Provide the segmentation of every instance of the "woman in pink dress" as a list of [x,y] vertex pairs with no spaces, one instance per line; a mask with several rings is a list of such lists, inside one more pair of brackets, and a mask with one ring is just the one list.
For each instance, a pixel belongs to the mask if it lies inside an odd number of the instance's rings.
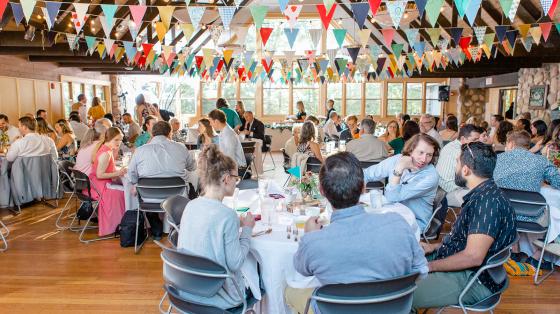
[[106,132],[103,140],[94,154],[92,171],[89,177],[93,185],[99,192],[101,196],[98,209],[99,232],[99,236],[102,236],[114,233],[124,214],[125,210],[125,201],[123,190],[110,189],[108,185],[125,174],[128,169],[124,168],[116,170],[115,164],[114,151],[117,151],[123,140],[123,133],[117,127],[110,127]]

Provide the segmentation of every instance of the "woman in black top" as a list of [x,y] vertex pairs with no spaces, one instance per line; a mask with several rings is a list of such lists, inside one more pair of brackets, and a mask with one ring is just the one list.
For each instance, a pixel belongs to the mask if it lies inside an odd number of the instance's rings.
[[304,105],[302,101],[298,101],[297,103],[297,107],[298,111],[296,115],[296,117],[297,121],[302,122],[304,121],[307,115],[305,111]]

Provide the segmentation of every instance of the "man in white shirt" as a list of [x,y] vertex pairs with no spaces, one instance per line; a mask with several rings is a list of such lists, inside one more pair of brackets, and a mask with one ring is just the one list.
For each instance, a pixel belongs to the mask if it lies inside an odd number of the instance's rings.
[[17,128],[9,124],[9,120],[7,116],[3,114],[0,114],[0,134],[3,133],[7,134],[9,141],[10,145],[11,144],[18,138],[22,136]]
[[88,126],[81,122],[81,119],[79,115],[74,113],[69,116],[69,122],[71,126],[78,141],[82,141],[83,140],[86,133],[89,129]]
[[78,102],[73,104],[72,107],[72,111],[77,111],[80,117],[81,121],[85,121],[87,124],[87,99],[85,95],[83,94],[79,94],[77,98]]
[[131,114],[129,113],[124,113],[122,117],[123,123],[128,126],[128,130],[126,135],[129,141],[129,142],[134,143],[135,140],[137,136],[141,134],[142,131],[138,123],[135,122],[132,118]]
[[323,127],[325,135],[331,138],[340,138],[341,128],[340,123],[341,125],[340,116],[334,111],[332,111],[329,116],[329,120],[325,123],[324,127]]
[[237,135],[233,129],[226,123],[226,118],[225,114],[220,110],[216,109],[211,111],[208,115],[211,125],[215,131],[219,132],[218,138],[219,142],[219,147],[222,152],[236,161],[238,167],[246,167],[246,160],[241,143]]
[[386,158],[388,154],[385,143],[381,141],[374,135],[376,124],[374,120],[365,118],[367,119],[362,120],[360,127],[360,138],[352,140],[346,144],[346,151],[353,153],[359,161],[364,161],[368,162],[379,161]]
[[46,136],[42,136],[36,133],[35,134],[36,124],[36,119],[25,116],[19,119],[19,130],[23,137],[12,144],[5,158],[10,162],[12,162],[19,157],[30,157],[41,156],[51,154],[54,160],[58,159],[58,153],[54,141],[50,138]]
[[443,147],[440,153],[440,157],[436,166],[439,177],[439,186],[447,192],[447,199],[449,206],[456,207],[461,207],[463,202],[463,198],[469,191],[468,189],[459,187],[455,184],[456,166],[458,156],[460,156],[462,143],[463,144],[480,141],[481,130],[473,124],[467,124],[460,129],[458,139],[454,140]]
[[[152,133],[153,137],[150,142],[136,149],[128,167],[128,177],[132,184],[137,184],[140,178],[149,177],[155,178],[182,177],[187,182],[196,183],[196,178],[192,176],[196,168],[196,162],[183,144],[171,140],[171,125],[165,121],[160,121],[155,123],[152,129]],[[157,213],[147,213],[147,217],[150,222],[152,235],[155,239],[161,238],[163,231],[163,225]]]
[[489,132],[488,139],[488,144],[493,144],[494,137],[500,123],[500,122],[504,120],[504,117],[501,115],[499,115],[495,114],[497,115],[492,115],[490,119],[490,126],[491,128]]
[[423,114],[420,119],[420,123],[419,124],[421,132],[431,136],[433,138],[437,141],[440,146],[440,149],[443,145],[443,141],[440,135],[435,128],[435,119],[432,115],[428,114]]

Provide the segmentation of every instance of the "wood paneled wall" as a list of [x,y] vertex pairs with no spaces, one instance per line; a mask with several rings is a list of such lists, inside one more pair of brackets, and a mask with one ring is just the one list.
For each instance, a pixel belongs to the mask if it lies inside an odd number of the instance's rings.
[[6,114],[10,120],[11,124],[16,125],[18,118],[28,113],[35,114],[38,109],[43,109],[47,111],[48,115],[48,119],[51,124],[55,121],[64,117],[64,113],[61,84],[60,82],[10,77],[0,76],[0,113]]

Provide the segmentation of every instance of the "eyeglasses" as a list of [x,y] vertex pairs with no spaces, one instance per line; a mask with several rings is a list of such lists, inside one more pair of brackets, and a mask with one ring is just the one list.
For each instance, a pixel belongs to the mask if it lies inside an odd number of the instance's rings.
[[474,160],[474,155],[471,148],[470,147],[470,143],[465,143],[467,144],[462,145],[467,148],[473,160]]
[[229,176],[235,179],[236,184],[237,184],[241,181],[241,177],[237,175],[229,174]]

